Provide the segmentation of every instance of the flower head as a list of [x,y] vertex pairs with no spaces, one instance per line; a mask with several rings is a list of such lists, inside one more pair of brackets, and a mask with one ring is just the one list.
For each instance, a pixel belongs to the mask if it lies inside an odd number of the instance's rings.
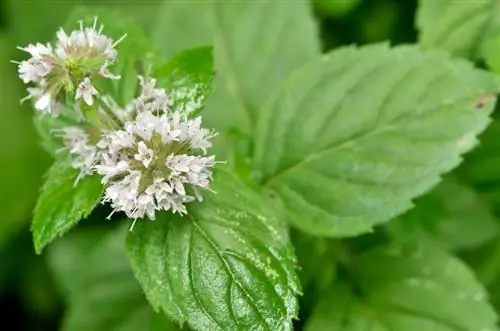
[[97,31],[97,18],[95,18],[92,27],[84,27],[83,22],[80,20],[80,29],[72,31],[68,34],[61,27],[57,33],[57,37],[58,41],[56,45],[55,53],[59,59],[67,60],[71,64],[81,64],[89,69],[109,78],[117,78],[117,76],[110,75],[106,70],[108,66],[116,61],[118,53],[115,47],[126,35],[122,36],[119,40],[115,42],[107,36],[102,34],[103,26],[101,25]]
[[35,46],[31,44],[24,48],[19,48],[22,50],[29,53],[31,56],[31,58],[25,61],[20,62],[18,68],[18,72],[20,77],[24,83],[41,83],[47,75],[51,72],[52,68],[52,49],[50,45],[44,45],[38,42]]
[[150,112],[154,114],[159,114],[171,111],[172,99],[165,89],[159,88],[156,87],[156,80],[151,78],[147,79],[141,76],[138,77],[141,88],[141,92],[139,96],[131,101],[123,110],[118,110],[117,116],[118,116],[124,120],[129,120],[134,118],[138,114],[144,112]]
[[80,127],[70,126],[57,130],[58,136],[62,138],[66,147],[69,151],[72,158],[72,167],[81,171],[75,182],[75,184],[84,177],[93,173],[95,164],[100,160],[99,152],[96,146],[90,143],[90,137],[88,133]]
[[124,211],[128,217],[136,219],[146,216],[154,220],[156,210],[170,210],[175,213],[186,214],[185,204],[196,199],[201,199],[201,191],[208,188],[211,181],[212,169],[215,163],[214,156],[205,156],[206,150],[211,146],[210,139],[213,135],[209,130],[201,128],[201,118],[189,119],[177,112],[158,114],[147,111],[138,114],[135,119],[126,123],[124,130],[113,131],[106,134],[98,145],[102,154],[102,162],[94,167],[98,173],[104,176],[102,182],[107,185],[104,201],[110,201],[113,209]]
[[75,99],[83,99],[86,104],[90,106],[93,105],[93,95],[97,95],[98,91],[92,86],[90,78],[86,77],[85,77],[83,81],[79,84],[76,92]]
[[117,59],[116,45],[122,40],[124,36],[115,42],[110,38],[102,34],[102,26],[96,31],[97,18],[92,27],[84,27],[80,21],[80,29],[73,31],[68,34],[61,28],[57,34],[58,41],[54,46],[49,44],[45,45],[40,43],[32,44],[20,49],[28,53],[31,58],[20,62],[14,61],[18,66],[18,74],[25,84],[31,83],[36,86],[28,88],[29,96],[24,99],[35,99],[35,108],[39,111],[57,115],[56,107],[57,101],[61,99],[61,90],[74,94],[75,100],[82,98],[88,105],[92,105],[92,96],[99,92],[90,84],[92,78],[101,77],[112,79],[121,78],[110,73],[108,67]]

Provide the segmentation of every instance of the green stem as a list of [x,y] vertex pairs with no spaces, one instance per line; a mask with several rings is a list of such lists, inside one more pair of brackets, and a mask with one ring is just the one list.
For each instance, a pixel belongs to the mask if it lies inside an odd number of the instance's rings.
[[113,111],[101,98],[97,98],[98,102],[99,105],[106,115],[107,115],[109,119],[111,119],[114,124],[115,128],[119,128],[123,127],[123,123],[116,115]]

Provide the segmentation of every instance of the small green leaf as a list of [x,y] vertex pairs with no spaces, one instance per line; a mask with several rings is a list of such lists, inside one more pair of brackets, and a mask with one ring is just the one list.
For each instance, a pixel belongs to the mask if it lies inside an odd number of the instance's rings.
[[59,157],[49,170],[34,211],[34,216],[31,228],[33,235],[35,250],[39,255],[45,246],[58,237],[62,235],[77,224],[81,219],[87,217],[97,204],[99,203],[103,189],[100,182],[100,177],[96,175],[89,176],[79,180],[76,186],[75,183],[80,171],[71,167],[69,157]]
[[63,287],[67,294],[66,298],[69,308],[65,317],[62,330],[67,331],[84,331],[88,330],[97,331],[133,331],[137,330],[160,331],[181,330],[171,322],[163,315],[155,313],[149,305],[139,285],[134,277],[127,259],[124,245],[127,227],[122,227],[105,234],[101,231],[88,231],[72,233],[50,247],[49,252],[50,263],[55,277]]
[[497,35],[500,31],[500,20],[498,19],[500,11],[500,7],[498,1],[494,0],[470,1],[444,0],[437,1],[433,0],[420,0],[417,16],[417,26],[420,32],[419,39],[422,46],[428,48],[442,49],[459,56],[475,58],[482,56],[486,44],[491,37]]
[[198,47],[200,48],[191,49],[184,51],[176,55],[170,60],[160,67],[153,73],[153,77],[158,78],[158,86],[166,89],[172,98],[173,105],[173,109],[189,114],[199,112],[204,105],[212,89],[212,83],[214,75],[213,66],[212,47]]
[[216,73],[214,93],[210,97],[204,110],[204,120],[208,127],[213,127],[220,131],[234,127],[241,129],[245,133],[249,133],[258,112],[273,89],[279,84],[296,68],[320,53],[320,46],[314,22],[307,0],[289,2],[279,1],[259,1],[239,0],[221,1],[210,0],[197,2],[165,1],[159,15],[158,23],[154,33],[154,38],[165,55],[171,55],[186,48],[214,44],[214,52]]
[[392,243],[374,249],[353,260],[351,264],[351,284],[338,284],[326,292],[306,324],[305,331],[341,330],[346,331],[421,331],[425,330],[442,331],[488,330],[497,331],[497,315],[487,300],[487,294],[484,288],[475,278],[473,273],[464,263],[432,245],[404,245]]
[[424,193],[440,181],[440,176],[461,163],[461,155],[477,144],[476,136],[487,126],[496,99],[494,94],[500,89],[493,75],[476,69],[465,61],[451,60],[444,54],[437,52],[423,52],[413,47],[397,47],[392,49],[383,43],[359,48],[347,47],[336,50],[298,70],[276,95],[261,114],[256,134],[254,170],[257,179],[280,196],[287,210],[290,221],[305,232],[325,236],[348,236],[370,231],[373,225],[384,222],[412,207],[411,200]]
[[452,178],[447,178],[429,194],[416,201],[416,207],[387,225],[387,230],[396,239],[410,241],[416,241],[430,239],[445,248],[454,250],[475,248],[491,240],[498,234],[500,224],[490,211],[488,207],[473,189]]
[[188,215],[183,217],[165,213],[154,222],[138,221],[127,240],[128,255],[135,273],[154,309],[163,309],[171,318],[180,322],[186,321],[194,330],[292,330],[292,320],[297,314],[297,295],[299,287],[294,268],[294,257],[284,224],[277,219],[271,208],[261,198],[233,176],[220,171],[214,178],[213,189],[216,193],[206,194],[204,201],[190,206]]
[[78,27],[79,21],[83,20],[85,26],[92,26],[95,18],[98,18],[97,25],[104,25],[103,33],[116,41],[126,34],[126,37],[117,45],[116,49],[119,55],[117,63],[109,67],[110,71],[121,76],[121,80],[105,80],[97,82],[97,86],[114,97],[116,101],[123,106],[132,100],[135,96],[139,88],[138,79],[138,75],[146,75],[152,66],[157,65],[161,59],[155,45],[140,27],[132,20],[126,18],[117,11],[84,7],[79,7],[71,13],[66,21],[65,27],[70,31]]

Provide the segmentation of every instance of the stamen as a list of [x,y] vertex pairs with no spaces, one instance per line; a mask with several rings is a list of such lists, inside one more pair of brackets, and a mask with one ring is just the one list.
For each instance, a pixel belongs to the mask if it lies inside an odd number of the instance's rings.
[[126,33],[120,37],[117,41],[113,43],[112,48],[113,48],[119,44],[121,42],[127,37],[127,33]]

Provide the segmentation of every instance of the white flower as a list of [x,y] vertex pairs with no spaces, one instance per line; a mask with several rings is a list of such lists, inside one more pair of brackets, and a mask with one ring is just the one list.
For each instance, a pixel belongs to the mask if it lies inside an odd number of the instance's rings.
[[80,21],[80,29],[72,31],[68,34],[61,27],[57,34],[57,43],[55,52],[59,58],[64,59],[74,56],[75,57],[84,57],[96,59],[102,59],[99,70],[99,73],[105,77],[114,79],[118,77],[110,74],[107,68],[109,65],[116,61],[117,55],[117,51],[115,47],[126,37],[126,34],[115,42],[109,37],[102,34],[103,27],[102,24],[97,31],[97,18],[95,18],[92,27],[84,27],[82,21]]
[[54,99],[52,94],[48,93],[45,93],[43,89],[39,88],[27,88],[29,95],[21,100],[21,103],[29,99],[35,99],[35,109],[43,113],[47,113],[53,116],[58,116],[62,109],[62,105],[58,101]]
[[86,77],[85,77],[83,81],[79,84],[77,89],[76,91],[75,100],[82,98],[87,105],[92,106],[93,104],[93,95],[98,95],[98,91],[92,86],[90,78]]
[[89,105],[93,105],[93,96],[97,94],[97,90],[91,85],[91,79],[100,76],[110,79],[120,79],[119,75],[113,75],[107,68],[116,61],[117,55],[116,45],[123,40],[124,36],[115,42],[110,38],[102,34],[103,26],[96,30],[97,20],[96,18],[92,27],[84,27],[80,21],[80,29],[72,31],[68,34],[61,28],[57,33],[57,43],[53,46],[49,44],[45,45],[40,43],[32,44],[20,49],[30,54],[30,59],[21,62],[12,61],[18,65],[18,74],[24,83],[32,83],[36,86],[32,87],[36,94],[31,92],[29,97],[24,99],[34,99],[36,108],[41,111],[57,115],[52,109],[58,99],[61,99],[61,90],[72,91],[76,85],[75,99],[82,99]]
[[82,129],[78,127],[70,126],[57,130],[58,136],[62,138],[72,158],[72,167],[81,171],[75,182],[75,185],[82,178],[93,173],[94,167],[99,159],[99,153],[96,147],[90,143],[88,134]]
[[177,112],[157,114],[147,111],[138,113],[135,119],[126,123],[124,130],[107,132],[98,144],[102,154],[102,162],[94,167],[98,173],[104,176],[102,182],[107,185],[103,202],[110,202],[115,211],[124,211],[128,217],[136,219],[146,217],[154,220],[156,210],[169,210],[175,213],[187,214],[185,204],[197,199],[201,199],[201,191],[208,189],[212,178],[212,168],[216,162],[214,156],[205,156],[193,153],[199,151],[204,153],[212,145],[209,141],[214,135],[211,131],[201,128],[201,118],[191,119]]
[[19,76],[23,81],[25,83],[33,82],[34,83],[41,83],[47,75],[51,72],[53,64],[52,63],[53,54],[52,49],[50,45],[45,45],[38,43],[35,45],[31,44],[24,48],[18,47],[19,49],[24,51],[30,54],[32,56],[27,60],[19,62],[17,61],[12,61],[18,65],[18,70]]
[[148,168],[151,162],[152,162],[153,156],[154,153],[152,149],[149,149],[143,141],[140,141],[137,145],[138,150],[137,154],[133,157],[137,160],[142,162],[145,168]]
[[132,109],[136,112],[134,113],[146,112],[150,112],[154,114],[169,111],[172,104],[171,96],[167,94],[165,89],[160,88],[156,88],[156,79],[146,79],[140,75],[139,77],[140,84],[142,88],[141,93],[127,108]]

